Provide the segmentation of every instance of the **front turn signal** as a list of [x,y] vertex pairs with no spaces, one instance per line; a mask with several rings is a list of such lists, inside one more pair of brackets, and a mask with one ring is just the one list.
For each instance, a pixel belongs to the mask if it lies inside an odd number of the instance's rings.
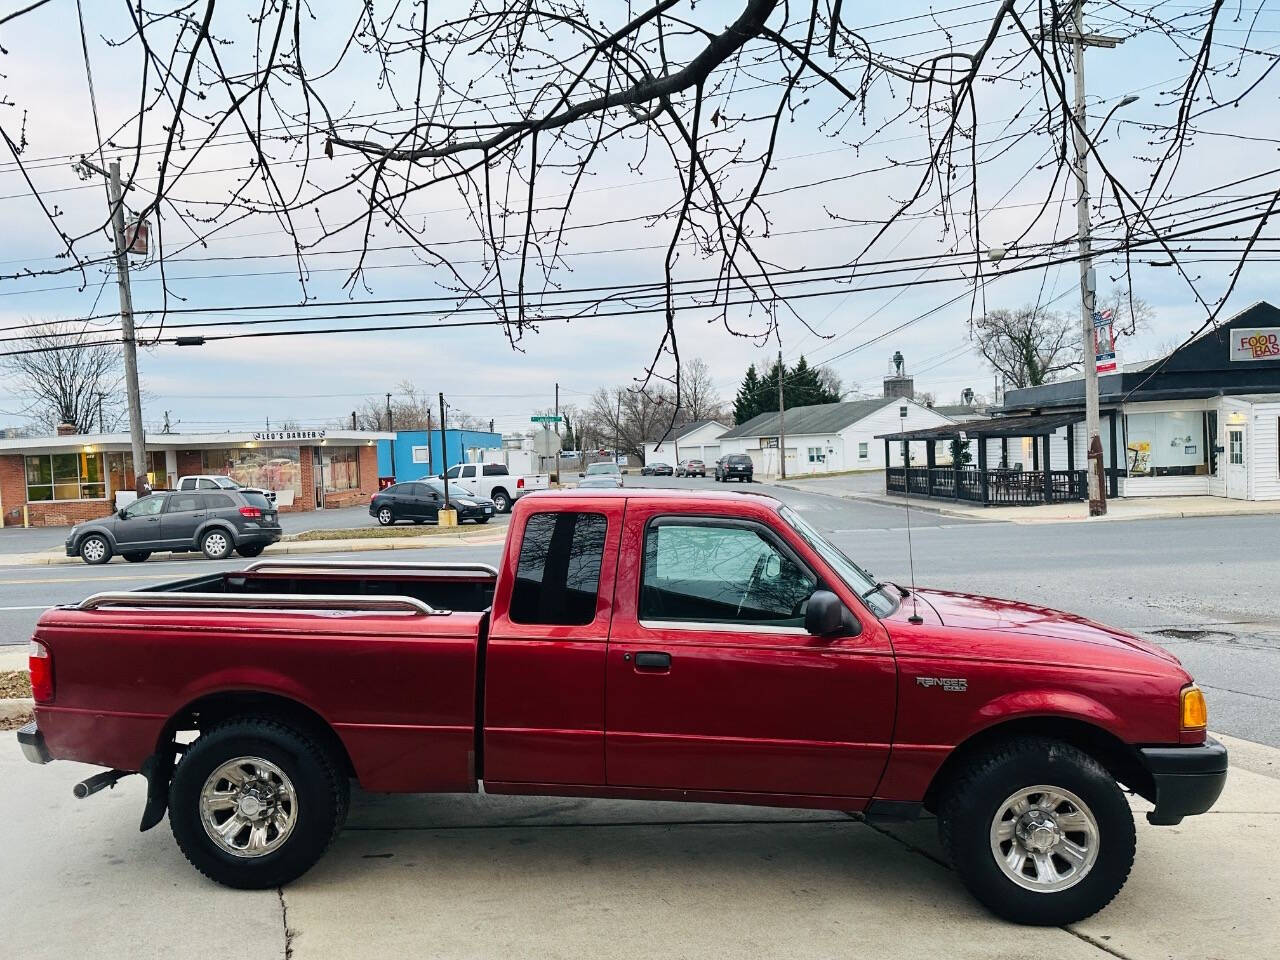
[[1207,708],[1203,693],[1195,684],[1185,687],[1181,692],[1181,727],[1183,731],[1204,730],[1207,726]]

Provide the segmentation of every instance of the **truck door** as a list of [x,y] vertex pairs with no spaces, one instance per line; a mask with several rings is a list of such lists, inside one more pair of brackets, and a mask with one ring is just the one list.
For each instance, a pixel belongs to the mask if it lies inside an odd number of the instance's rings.
[[499,783],[604,785],[604,669],[623,507],[620,500],[547,502],[545,507],[512,524],[485,654],[484,709],[484,777],[487,786],[500,791]]
[[[895,708],[895,667],[887,634],[875,619],[807,561],[802,546],[781,534],[776,522],[725,515],[665,514],[662,504],[631,506],[627,509],[606,672],[606,767],[609,786],[765,794],[870,798],[887,762]],[[806,601],[817,587],[835,590],[864,622],[857,636],[814,637],[803,628]]]

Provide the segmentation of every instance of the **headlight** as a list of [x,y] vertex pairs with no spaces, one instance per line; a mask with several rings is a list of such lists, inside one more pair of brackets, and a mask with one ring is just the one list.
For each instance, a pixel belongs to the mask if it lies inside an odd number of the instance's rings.
[[1192,684],[1182,689],[1180,711],[1181,729],[1185,731],[1203,730],[1207,728],[1207,706],[1202,692],[1196,685]]
[[68,540],[73,539],[78,529],[78,525],[76,525],[71,528],[67,538]]

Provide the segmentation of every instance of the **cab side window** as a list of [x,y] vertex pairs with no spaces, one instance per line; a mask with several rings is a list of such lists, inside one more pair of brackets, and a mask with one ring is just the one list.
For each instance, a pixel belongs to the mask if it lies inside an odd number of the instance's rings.
[[765,528],[755,523],[711,520],[694,522],[658,519],[646,529],[639,613],[641,620],[803,627],[805,604],[817,586],[816,578],[791,555]]
[[521,546],[509,614],[512,622],[525,624],[586,625],[595,619],[601,565],[608,522],[601,513],[549,512],[531,515],[526,523]]

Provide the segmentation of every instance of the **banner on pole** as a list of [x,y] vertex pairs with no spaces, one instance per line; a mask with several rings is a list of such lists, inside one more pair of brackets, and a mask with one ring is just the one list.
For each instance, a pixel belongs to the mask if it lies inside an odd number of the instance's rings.
[[1117,371],[1117,366],[1113,311],[1107,309],[1100,312],[1095,310],[1092,315],[1093,321],[1094,340],[1096,369],[1098,373],[1109,373]]

